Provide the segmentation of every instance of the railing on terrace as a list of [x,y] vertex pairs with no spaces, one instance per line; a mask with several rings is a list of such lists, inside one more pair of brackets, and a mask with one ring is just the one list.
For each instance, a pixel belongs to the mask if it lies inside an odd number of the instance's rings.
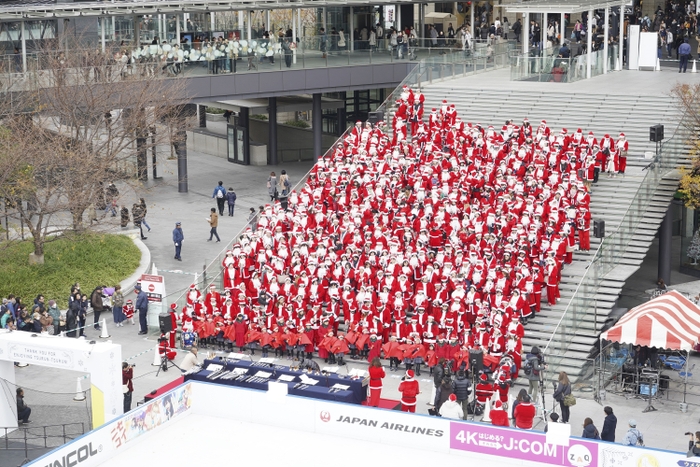
[[487,56],[499,56],[511,48],[512,44],[505,41],[488,45],[479,42],[474,45],[474,52],[463,52],[459,43],[437,47],[418,47],[413,45],[400,47],[373,47],[369,45],[352,51],[328,48],[326,55],[319,51],[318,38],[308,38],[300,42],[300,46],[293,51],[291,64],[287,68],[284,53],[275,50],[256,48],[253,55],[246,55],[243,48],[237,49],[238,59],[234,61],[232,52],[196,49],[179,51],[171,46],[147,46],[129,51],[122,57],[122,51],[116,50],[102,54],[94,50],[49,51],[29,54],[27,58],[27,72],[22,72],[21,55],[0,55],[0,92],[35,90],[54,86],[58,83],[73,85],[89,83],[110,83],[122,80],[137,80],[150,77],[167,78],[189,78],[209,75],[234,73],[248,73],[379,64],[416,61],[436,58],[445,63],[466,64],[480,60]]
[[[563,58],[558,57],[559,47],[541,50],[536,56],[528,55],[519,55],[511,57],[511,81],[529,81],[570,83],[586,79],[588,54],[583,54],[575,57]],[[604,72],[605,51],[601,49],[591,54],[591,77],[601,76]],[[618,47],[616,43],[608,48],[607,60],[609,72],[615,70],[618,57]]]
[[[478,66],[467,66],[465,62],[459,63],[445,61],[445,55],[432,57],[421,61],[416,66],[407,76],[387,97],[377,110],[384,113],[385,121],[390,122],[390,111],[405,85],[415,89],[436,79],[445,79],[480,73],[508,66],[510,52],[505,46],[500,53],[478,59]],[[226,252],[231,246],[239,241],[240,236],[248,229],[247,225],[230,240],[213,261],[204,267],[202,274],[198,276],[196,283],[199,290],[204,290],[211,284],[216,285],[218,290],[223,290],[223,271],[222,264]],[[177,303],[179,309],[185,306],[187,289],[171,293],[168,299],[171,303]],[[292,189],[298,192],[302,189],[311,171],[308,171]],[[342,140],[348,135],[352,128],[348,128],[338,139]],[[325,158],[333,150],[332,146],[321,158]]]
[[685,139],[682,125],[678,125],[671,138],[665,141],[657,157],[644,172],[644,178],[623,217],[618,228],[603,239],[596,251],[591,263],[581,278],[544,350],[549,365],[548,378],[556,379],[572,341],[571,337],[579,332],[581,323],[595,305],[595,296],[605,277],[619,265],[630,242],[646,212],[650,202],[662,178],[670,172],[678,168],[686,155],[683,150]]
[[82,435],[86,432],[85,427],[85,423],[69,423],[63,424],[30,427],[21,425],[17,428],[0,427],[0,451],[24,451],[24,455],[26,459],[30,459],[30,452],[39,449],[52,449],[60,446]]

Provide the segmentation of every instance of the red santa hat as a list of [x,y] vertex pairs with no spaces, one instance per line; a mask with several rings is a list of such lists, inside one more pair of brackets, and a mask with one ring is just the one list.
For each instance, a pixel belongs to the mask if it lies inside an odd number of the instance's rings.
[[172,310],[176,310],[177,309],[177,305],[176,303],[172,303],[170,306],[171,311]]
[[497,400],[494,405],[494,409],[498,410],[502,410],[503,406],[502,402],[499,400]]
[[214,284],[212,284],[208,287],[211,289],[215,288],[217,286]]
[[191,284],[190,289],[196,289],[196,285],[195,284]]
[[414,374],[415,375],[413,370],[407,370],[406,373],[406,379],[411,380],[414,378]]
[[456,402],[457,399],[455,394],[453,393],[449,395],[449,400],[453,402]]
[[488,379],[487,375],[484,373],[482,373],[480,377],[480,380],[484,382],[486,382]]
[[618,135],[621,137],[625,137],[625,133],[623,132],[622,132]]

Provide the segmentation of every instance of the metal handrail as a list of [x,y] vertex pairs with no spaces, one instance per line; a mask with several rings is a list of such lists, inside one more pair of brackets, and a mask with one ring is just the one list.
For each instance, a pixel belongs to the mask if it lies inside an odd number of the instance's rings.
[[[578,296],[584,282],[588,280],[591,274],[600,272],[594,268],[602,258],[609,244],[611,248],[619,247],[623,252],[631,240],[631,235],[625,239],[620,238],[620,243],[616,244],[616,237],[624,235],[620,230],[626,225],[633,234],[643,217],[643,214],[636,216],[631,211],[634,205],[639,204],[640,199],[645,195],[641,190],[647,190],[653,182],[656,186],[659,180],[674,168],[670,165],[662,164],[664,158],[663,149],[654,163],[654,167],[649,169],[646,174],[625,212],[620,223],[613,233],[602,240],[595,253],[591,263],[582,276],[578,283],[544,349],[544,353],[548,354],[550,346],[565,320],[573,308],[575,300],[586,298]],[[676,164],[679,158],[680,150],[672,144],[668,160],[672,164]],[[672,137],[666,142],[665,146],[672,142],[676,143],[681,136],[679,130],[682,130],[682,117]],[[599,285],[604,279],[602,275],[591,280],[595,283],[589,294],[593,297],[597,292]],[[611,262],[607,272],[619,264],[623,255],[610,255]],[[575,333],[582,320],[581,316],[577,322],[574,317],[573,328],[569,331]],[[569,347],[561,347],[561,354],[555,357],[563,359],[563,355]],[[655,192],[652,191],[645,196],[650,199]],[[554,364],[550,361],[550,366],[555,367],[561,365]],[[559,374],[555,369],[551,374]],[[661,166],[666,165],[666,170]]]
[[[3,433],[0,437],[0,450],[13,451],[24,451],[25,459],[29,459],[29,452],[33,450],[40,449],[54,448],[62,445],[86,433],[84,422],[74,422],[72,423],[25,427],[26,426],[12,427],[0,427],[0,431]],[[50,434],[46,429],[58,428],[61,434]],[[80,431],[76,431],[70,430],[70,427],[79,427]],[[21,445],[16,447],[11,447],[9,443],[17,443]],[[37,440],[43,440],[43,443],[36,444],[31,442]],[[61,441],[52,443],[49,440],[57,439]],[[35,433],[40,429],[43,433]]]

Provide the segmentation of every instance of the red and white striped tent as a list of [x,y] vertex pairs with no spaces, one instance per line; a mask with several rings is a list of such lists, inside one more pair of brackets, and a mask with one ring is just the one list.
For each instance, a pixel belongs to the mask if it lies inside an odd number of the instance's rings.
[[700,308],[677,291],[671,291],[632,309],[621,318],[616,325],[601,334],[601,338],[614,342],[666,349],[688,351],[692,350],[698,342],[700,337]]

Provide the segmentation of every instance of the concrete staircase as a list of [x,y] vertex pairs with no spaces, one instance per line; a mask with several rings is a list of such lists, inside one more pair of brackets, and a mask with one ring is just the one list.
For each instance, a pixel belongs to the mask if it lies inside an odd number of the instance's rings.
[[[655,152],[655,143],[649,143],[649,126],[659,123],[665,124],[667,139],[671,136],[680,119],[678,111],[668,97],[575,94],[558,91],[488,90],[466,87],[464,81],[456,80],[424,86],[426,112],[446,99],[455,105],[463,121],[495,126],[498,131],[508,118],[519,124],[527,116],[534,127],[538,126],[541,119],[545,119],[554,133],[565,127],[571,133],[581,128],[585,134],[592,130],[598,139],[608,132],[614,139],[623,130],[631,144],[626,175],[613,178],[601,175],[599,183],[592,188],[591,205],[592,219],[605,220],[606,237],[615,232],[635,197],[645,174],[644,169],[651,161],[644,159],[644,152]],[[573,263],[562,270],[561,301],[553,307],[543,305],[541,313],[527,327],[524,345],[526,352],[534,345],[545,347],[552,338],[552,348],[557,348],[565,337],[568,349],[556,371],[565,371],[575,379],[581,375],[588,356],[627,278],[635,272],[641,264],[664,216],[676,189],[679,176],[677,170],[669,170],[656,188],[652,200],[646,207],[644,215],[617,266],[607,274],[595,294],[577,330],[569,335],[553,334],[584,273],[591,263],[601,239],[591,238],[591,252],[575,252]],[[664,146],[664,150],[684,144],[673,141]]]

